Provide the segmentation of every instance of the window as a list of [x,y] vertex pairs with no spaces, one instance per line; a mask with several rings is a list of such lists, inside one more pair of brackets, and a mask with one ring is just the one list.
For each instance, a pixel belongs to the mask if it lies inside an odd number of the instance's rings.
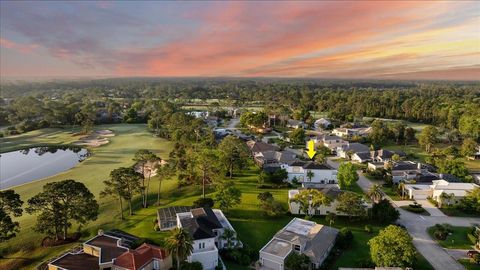
[[299,251],[300,253],[300,245],[294,245],[294,249],[295,251]]

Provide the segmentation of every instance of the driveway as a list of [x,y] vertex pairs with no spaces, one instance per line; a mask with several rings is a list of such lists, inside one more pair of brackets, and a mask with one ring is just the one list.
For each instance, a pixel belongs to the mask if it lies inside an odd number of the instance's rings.
[[422,206],[431,216],[446,217],[447,217],[444,213],[427,200],[416,200],[416,202]]
[[[449,217],[444,215],[441,211],[435,208],[428,202],[419,201],[419,203],[425,203],[426,210],[430,209],[431,216],[424,216],[412,213],[399,208],[399,206],[404,204],[403,201],[399,202],[396,202],[384,194],[385,198],[389,199],[398,210],[400,213],[399,223],[405,226],[410,235],[412,236],[414,245],[417,249],[429,262],[436,270],[465,270],[464,266],[457,262],[456,258],[460,256],[459,251],[448,251],[440,246],[435,241],[431,239],[427,232],[427,228],[438,224],[447,223],[453,226],[460,226],[467,227],[473,224],[480,224],[480,218]],[[359,174],[358,185],[365,191],[367,191],[373,183],[363,175]],[[338,168],[339,163],[328,159],[327,164],[334,168]],[[440,213],[436,212],[435,210],[439,211]]]
[[468,258],[467,253],[470,250],[460,249],[445,249],[448,254],[457,260],[462,259]]

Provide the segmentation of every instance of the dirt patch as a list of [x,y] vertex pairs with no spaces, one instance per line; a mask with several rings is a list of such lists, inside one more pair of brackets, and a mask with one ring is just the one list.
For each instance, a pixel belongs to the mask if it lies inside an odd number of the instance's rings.
[[102,145],[108,144],[110,142],[108,138],[108,137],[112,137],[116,135],[110,130],[100,130],[94,132],[89,135],[81,137],[75,144],[78,145],[92,147],[98,147]]

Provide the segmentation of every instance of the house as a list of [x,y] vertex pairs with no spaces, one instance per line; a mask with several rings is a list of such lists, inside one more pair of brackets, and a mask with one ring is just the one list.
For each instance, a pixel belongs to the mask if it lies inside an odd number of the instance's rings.
[[370,148],[367,146],[363,144],[357,143],[353,143],[347,142],[346,144],[336,148],[336,155],[341,158],[350,159],[350,153],[353,157],[353,154],[361,152],[369,152]]
[[428,174],[428,169],[420,163],[412,161],[401,161],[397,162],[394,162],[391,170],[391,174],[393,183],[406,182],[417,179],[419,176]]
[[268,166],[272,167],[273,166],[280,168],[282,166],[280,165],[285,165],[291,163],[295,161],[297,156],[295,153],[288,151],[264,151],[266,152],[261,152],[257,154],[254,158],[255,162],[260,166],[264,168]]
[[337,170],[336,170],[325,164],[321,164],[314,162],[310,162],[296,161],[287,165],[283,165],[282,168],[286,170],[288,174],[287,180],[290,182],[295,180],[301,183],[303,187],[325,187],[330,185],[337,186]]
[[331,124],[331,123],[328,119],[322,118],[318,119],[314,122],[314,127],[316,130],[324,128],[328,128]]
[[370,128],[372,127],[367,127],[349,128],[342,127],[340,128],[334,128],[332,132],[333,134],[341,137],[350,138],[354,136],[367,137],[370,133],[372,129]]
[[371,162],[375,162],[377,163],[382,162],[384,163],[392,160],[392,157],[396,154],[401,157],[405,157],[405,153],[404,153],[400,151],[392,151],[381,149],[380,150],[376,150],[367,152],[358,152],[353,154],[351,158],[352,160],[360,163]]
[[[423,200],[429,197],[441,204],[441,203],[456,204],[471,191],[476,188],[480,188],[480,186],[476,184],[472,183],[452,183],[445,180],[434,180],[431,185],[413,184],[409,184],[405,185],[405,189],[407,196],[411,199]],[[450,198],[443,198],[446,196],[450,196]]]
[[310,269],[315,269],[320,267],[329,254],[335,243],[338,233],[337,229],[302,219],[294,218],[269,241],[259,252],[259,259],[260,269],[271,270],[285,270],[285,260],[291,252],[296,252],[308,256],[311,262]]
[[172,256],[170,256],[166,250],[154,245],[144,243],[140,246],[134,250],[129,250],[117,257],[114,261],[112,270],[135,270],[158,269],[172,269]]
[[[170,254],[165,250],[157,246],[144,244],[134,250],[130,248],[139,238],[129,234],[119,231],[104,232],[100,231],[98,235],[90,239],[84,243],[81,248],[65,254],[51,261],[48,265],[48,270],[80,270],[85,269],[98,270],[102,269],[121,270],[153,269],[157,270],[170,269],[172,266],[172,259]],[[139,260],[135,262],[130,260],[135,258]]]
[[290,120],[287,120],[287,124],[286,125],[287,127],[296,129],[301,128],[305,129],[309,126],[302,121],[292,119],[288,119]]
[[278,151],[280,148],[274,145],[259,141],[249,140],[251,141],[247,141],[246,143],[251,152],[253,157],[254,157],[262,153],[262,152],[271,151]]
[[[326,134],[324,135],[320,135],[313,139],[314,142],[316,147],[322,146],[322,145],[328,148],[333,152],[339,147],[341,147],[348,144],[348,141],[346,141],[339,137],[335,135],[332,135]],[[306,147],[308,148],[308,141]]]
[[[205,208],[196,208],[184,213],[177,213],[177,226],[184,229],[189,232],[193,239],[193,250],[186,260],[189,262],[199,261],[205,270],[213,270],[218,264],[219,259],[218,254],[218,249],[227,248],[228,240],[221,238],[225,230],[235,231],[221,210]],[[234,245],[240,245],[242,244],[235,239],[231,239]]]

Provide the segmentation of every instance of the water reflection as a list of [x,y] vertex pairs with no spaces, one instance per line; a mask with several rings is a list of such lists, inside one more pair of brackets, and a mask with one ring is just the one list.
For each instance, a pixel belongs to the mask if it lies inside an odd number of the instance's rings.
[[4,189],[57,174],[73,167],[84,160],[89,156],[89,152],[81,147],[61,146],[52,147],[50,146],[44,146],[40,147],[30,148],[4,153],[0,155],[0,189]]

